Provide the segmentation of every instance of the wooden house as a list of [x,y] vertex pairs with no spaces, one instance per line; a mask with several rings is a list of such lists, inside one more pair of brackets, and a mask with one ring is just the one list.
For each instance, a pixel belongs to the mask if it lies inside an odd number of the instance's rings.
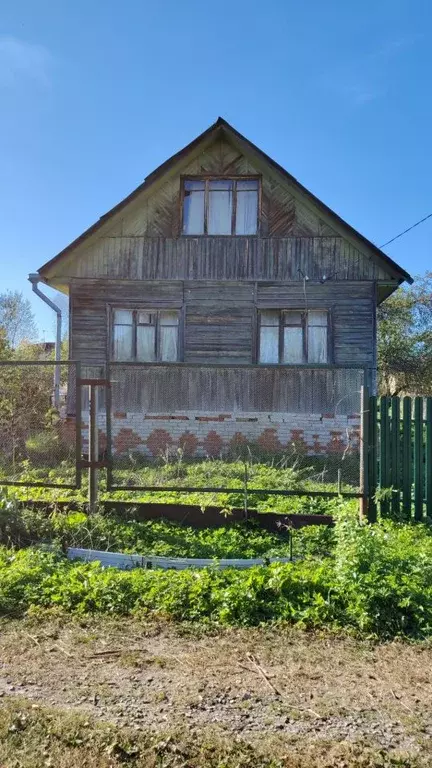
[[375,245],[341,219],[278,164],[221,118],[150,174],[141,185],[38,271],[44,282],[70,295],[70,358],[81,360],[90,375],[104,375],[107,363],[112,383],[114,450],[134,449],[154,454],[176,445],[191,453],[216,455],[227,445],[247,439],[268,447],[283,448],[293,441],[312,453],[345,448],[358,431],[360,386],[364,381],[373,387],[376,365],[376,307],[410,276]]

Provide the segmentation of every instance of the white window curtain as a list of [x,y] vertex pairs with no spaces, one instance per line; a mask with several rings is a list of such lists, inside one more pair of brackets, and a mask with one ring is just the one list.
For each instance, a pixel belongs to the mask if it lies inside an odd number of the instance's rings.
[[204,213],[205,185],[205,181],[184,181],[183,225],[183,234],[195,235],[199,235],[204,233]]
[[282,362],[289,364],[300,364],[304,362],[303,323],[303,317],[301,312],[297,311],[289,311],[283,313],[283,355]]
[[138,361],[143,362],[151,362],[156,360],[155,343],[155,327],[147,326],[137,326],[137,349],[136,356]]
[[260,317],[260,329],[259,352],[259,359],[260,363],[275,364],[279,363],[279,325],[280,315],[278,311],[262,311]]
[[290,327],[285,327],[284,330],[283,358],[283,362],[289,364],[303,364],[303,332],[302,328]]
[[122,310],[115,310],[114,315],[113,338],[113,354],[114,360],[125,361],[129,361],[133,359],[133,315],[132,311]]
[[138,311],[136,314],[136,359],[141,362],[153,362],[156,358],[156,314],[146,311]]
[[207,227],[209,235],[230,235],[232,230],[232,218],[233,182],[229,180],[217,180],[209,182],[208,223]]
[[[307,313],[297,310],[288,311],[270,310],[260,311],[259,326],[259,362],[271,364],[280,363],[298,365],[309,363],[324,364],[328,362],[328,312],[324,310],[311,310]],[[281,352],[278,346],[282,343]]]
[[159,360],[166,362],[174,362],[178,360],[179,348],[179,311],[171,310],[115,310],[113,318],[113,360],[125,361],[152,362]]
[[254,180],[250,181],[242,181],[238,180],[236,187],[237,192],[236,205],[236,227],[235,231],[237,235],[252,235],[257,233],[258,201],[258,182]]
[[160,360],[166,362],[175,362],[178,358],[178,336],[179,318],[177,312],[166,311],[160,313],[159,327],[160,337]]
[[314,363],[323,364],[328,362],[328,313],[325,311],[317,311],[313,310],[308,312],[308,363]]

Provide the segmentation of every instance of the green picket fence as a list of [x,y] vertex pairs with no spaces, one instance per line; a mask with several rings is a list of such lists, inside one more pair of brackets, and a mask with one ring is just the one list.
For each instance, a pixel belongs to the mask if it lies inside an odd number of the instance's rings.
[[421,521],[432,517],[432,397],[379,397],[371,396],[369,401],[368,448],[368,484],[369,492],[368,517],[371,522],[376,520],[378,509],[383,516],[393,516]]

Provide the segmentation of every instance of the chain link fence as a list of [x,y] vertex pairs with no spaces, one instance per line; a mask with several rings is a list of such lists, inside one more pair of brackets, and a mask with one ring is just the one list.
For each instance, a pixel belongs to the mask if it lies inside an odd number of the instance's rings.
[[[148,491],[155,500],[182,502],[185,493],[196,495],[188,501],[207,504],[266,509],[266,504],[276,511],[289,495],[330,496],[339,494],[357,496],[360,489],[360,395],[365,376],[362,368],[341,368],[334,366],[257,366],[119,363],[102,370],[83,367],[82,376],[98,380],[97,454],[102,467],[107,462],[107,491]],[[88,457],[88,387],[81,387],[80,363],[47,361],[8,361],[0,363],[0,485],[14,485],[80,488],[82,459]],[[60,409],[53,408],[52,398],[54,366],[60,366],[61,398]]]
[[113,490],[121,489],[178,493],[214,494],[215,502],[236,506],[264,504],[271,491],[273,509],[288,495],[359,495],[360,475],[360,395],[365,376],[364,369],[329,366],[254,366],[166,364],[119,364],[110,365],[107,411],[99,413],[99,431],[103,441],[106,435],[109,460],[108,487]]
[[[75,414],[68,416],[68,406],[76,401],[77,364],[51,361],[0,361],[0,485],[15,485],[77,488],[80,483],[80,472],[77,454],[80,449]],[[55,408],[53,402],[53,378],[55,368],[60,368],[60,408]]]

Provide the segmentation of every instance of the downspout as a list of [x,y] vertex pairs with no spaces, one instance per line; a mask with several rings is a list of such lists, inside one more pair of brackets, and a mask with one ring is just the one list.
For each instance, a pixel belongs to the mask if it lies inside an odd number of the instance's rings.
[[[33,292],[45,302],[50,308],[56,312],[56,331],[55,354],[55,359],[58,364],[61,360],[62,323],[61,309],[56,304],[39,289],[38,284],[42,279],[41,275],[37,274],[30,274],[28,278],[32,285]],[[54,368],[54,389],[53,404],[56,409],[59,409],[60,403],[60,365],[56,365]]]

